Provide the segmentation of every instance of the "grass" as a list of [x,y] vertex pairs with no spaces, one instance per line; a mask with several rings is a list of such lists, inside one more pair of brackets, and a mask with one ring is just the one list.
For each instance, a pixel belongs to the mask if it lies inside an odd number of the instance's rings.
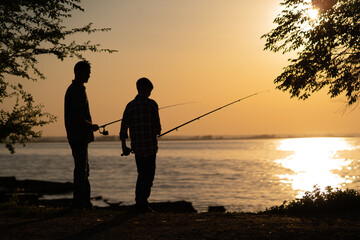
[[62,211],[62,209],[58,208],[47,208],[30,205],[20,205],[16,202],[6,202],[4,203],[0,203],[0,214],[1,216],[10,217],[21,217],[25,218],[38,217],[47,217],[55,215]]

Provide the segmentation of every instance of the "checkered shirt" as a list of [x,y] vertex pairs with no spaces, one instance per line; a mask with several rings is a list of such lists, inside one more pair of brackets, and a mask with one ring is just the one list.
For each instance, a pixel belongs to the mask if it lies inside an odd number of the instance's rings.
[[137,95],[134,100],[128,103],[124,112],[121,124],[120,139],[123,140],[128,138],[128,128],[130,134],[131,144],[131,148],[136,155],[143,156],[147,156],[151,155],[156,154],[158,149],[157,136],[161,131],[161,127],[157,103],[153,100],[141,95]]

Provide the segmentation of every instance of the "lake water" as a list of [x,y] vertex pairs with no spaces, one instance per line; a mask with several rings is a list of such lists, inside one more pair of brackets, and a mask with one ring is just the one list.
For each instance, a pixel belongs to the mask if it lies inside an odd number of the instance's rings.
[[[285,200],[292,200],[300,196],[307,190],[312,190],[315,183],[323,188],[329,185],[343,189],[348,188],[360,189],[360,184],[360,138],[294,138],[290,139],[266,139],[171,141],[160,141],[155,179],[150,198],[150,202],[187,200],[199,211],[206,211],[209,205],[223,205],[229,211],[252,211],[263,210],[267,207],[281,204]],[[19,179],[33,179],[65,182],[72,181],[73,171],[73,161],[70,148],[67,143],[32,143],[25,146],[17,146],[15,154],[11,155],[1,144],[0,155],[0,176],[15,176]],[[121,201],[125,204],[134,204],[134,191],[137,173],[133,155],[128,157],[120,157],[121,151],[120,142],[93,142],[89,148],[90,176],[92,191],[92,196],[101,196],[111,202],[117,202]],[[101,202],[94,202],[95,205],[101,205]]]

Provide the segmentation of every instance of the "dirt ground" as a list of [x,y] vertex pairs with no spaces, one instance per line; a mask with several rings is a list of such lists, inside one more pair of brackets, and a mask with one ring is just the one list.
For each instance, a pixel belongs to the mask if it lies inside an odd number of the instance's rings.
[[360,218],[354,217],[318,216],[308,216],[296,217],[272,215],[245,213],[153,213],[137,214],[129,211],[105,209],[96,209],[91,211],[79,210],[69,210],[43,216],[26,216],[19,217],[0,214],[0,239],[45,239],[49,240],[66,239],[102,239],[106,240],[121,239],[228,239],[360,239]]

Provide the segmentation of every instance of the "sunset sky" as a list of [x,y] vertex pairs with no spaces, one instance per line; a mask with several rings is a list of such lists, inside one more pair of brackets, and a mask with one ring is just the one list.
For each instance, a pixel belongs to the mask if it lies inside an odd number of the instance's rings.
[[[74,12],[73,17],[64,23],[69,27],[80,27],[90,22],[97,28],[108,27],[112,28],[111,32],[77,35],[73,37],[79,42],[90,40],[94,43],[100,43],[104,48],[117,49],[118,53],[85,53],[84,56],[93,64],[91,77],[86,85],[93,122],[101,125],[121,118],[126,104],[136,96],[136,80],[141,77],[147,77],[155,84],[151,98],[157,101],[159,107],[186,102],[196,103],[160,110],[160,115],[163,131],[167,130],[225,104],[259,91],[270,90],[269,92],[245,100],[184,127],[171,135],[228,135],[269,134],[344,134],[360,133],[360,112],[358,108],[344,113],[345,107],[344,98],[330,99],[326,94],[326,89],[315,94],[306,101],[291,99],[289,94],[276,90],[273,81],[282,71],[293,54],[286,55],[263,51],[265,40],[260,37],[274,27],[273,20],[280,12],[280,0],[190,0],[130,0],[84,0],[81,4],[86,12]],[[28,81],[25,85],[34,96],[37,102],[45,105],[44,110],[58,116],[58,121],[43,128],[43,136],[65,136],[63,115],[64,95],[73,77],[73,67],[78,59],[67,59],[62,62],[54,57],[44,56],[39,58],[39,67],[48,79],[33,83]],[[112,136],[119,133],[119,123],[106,127]]]

